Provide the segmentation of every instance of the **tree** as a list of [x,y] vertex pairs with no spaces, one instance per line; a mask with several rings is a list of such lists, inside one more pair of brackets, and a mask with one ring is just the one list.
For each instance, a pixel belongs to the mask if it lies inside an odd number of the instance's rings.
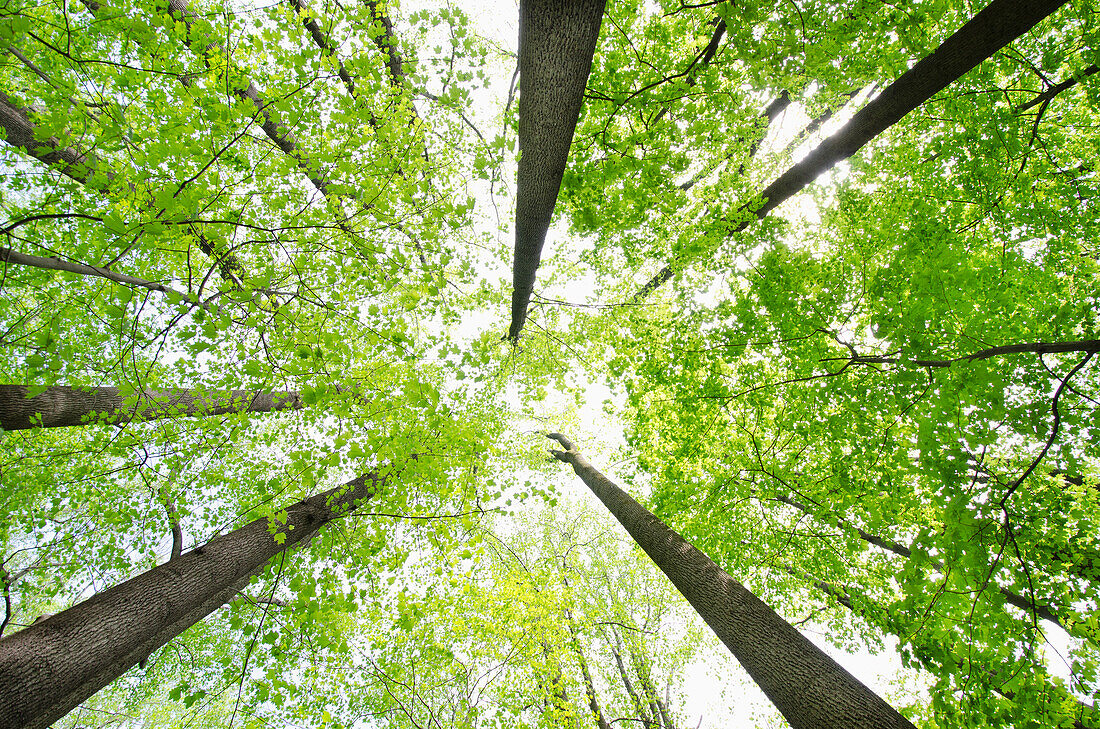
[[[762,204],[742,206],[732,217],[751,216],[733,225],[726,224],[724,234],[729,235],[744,229],[753,219],[766,216],[839,162],[850,157],[871,140],[997,51],[1026,32],[1061,6],[1064,2],[1029,3],[1016,0],[996,0],[988,5],[933,52],[915,65],[854,114],[844,127],[818,145],[811,153],[784,172],[759,194]],[[673,276],[673,266],[667,264],[635,294],[635,299],[642,299]]]
[[[620,421],[628,438],[622,468],[649,509],[784,616],[806,615],[839,648],[892,645],[932,688],[905,715],[930,725],[1091,726],[1098,685],[1097,560],[1097,321],[1096,28],[1087,6],[993,2],[982,8],[939,0],[910,3],[617,3],[585,6],[582,49],[560,65],[535,59],[555,55],[524,13],[522,48],[448,4],[403,9],[391,3],[255,5],[112,0],[108,3],[11,3],[0,11],[0,343],[0,383],[29,414],[10,424],[50,423],[40,397],[77,400],[80,424],[0,432],[0,635],[29,642],[51,618],[251,523],[278,524],[279,508],[421,453],[384,492],[298,549],[277,551],[248,586],[209,598],[227,601],[60,720],[63,727],[110,723],[230,726],[308,720],[320,724],[542,724],[686,726],[676,650],[662,632],[687,606],[629,597],[622,580],[655,597],[639,566],[598,559],[613,550],[600,540],[535,550],[535,529],[496,517],[501,546],[486,534],[488,517],[554,499],[540,429],[606,386],[614,393],[594,429],[612,442]],[[554,114],[547,136],[532,135],[525,101],[553,91],[539,74],[568,66],[570,115]],[[500,312],[512,300],[529,318],[521,347],[500,343]],[[537,167],[540,196],[529,195],[534,141],[555,143],[556,162]],[[250,413],[239,393],[272,395],[272,412]],[[676,273],[641,299],[633,296],[667,265]],[[522,85],[518,120],[508,81],[518,59]],[[167,394],[201,399],[202,408],[161,407]],[[571,229],[542,256],[545,229]],[[474,558],[493,548],[492,570]]]
[[522,85],[519,104],[519,144],[521,153],[517,181],[515,251],[513,261],[513,292],[508,339],[517,341],[524,324],[545,239],[556,202],[600,29],[605,3],[601,0],[589,0],[584,3],[525,1],[520,4],[519,74]]
[[256,520],[88,600],[0,640],[0,675],[6,676],[0,698],[0,714],[10,726],[47,727],[137,663],[146,661],[151,653],[239,594],[251,576],[264,567],[276,554],[313,538],[328,522],[351,513],[387,483],[390,474],[372,473],[287,507],[273,520],[267,518]]
[[132,397],[124,397],[117,388],[85,388],[62,386],[51,386],[33,396],[27,387],[16,385],[0,385],[0,429],[14,430],[42,427],[82,426],[90,421],[115,423],[175,416],[201,416],[245,412],[259,413],[297,409],[303,407],[300,392],[261,392],[237,391],[222,395],[209,395],[188,390],[134,393]]
[[912,727],[909,722],[793,628],[775,612],[710,560],[641,506],[595,468],[579,452],[568,438],[554,432],[546,436],[557,441],[565,450],[550,450],[555,459],[568,463],[705,620],[795,729],[832,725],[848,727]]
[[[360,61],[355,98],[332,94],[312,39],[273,9],[259,25],[312,62],[276,64],[252,75],[238,70],[255,60],[254,51],[224,41],[256,18],[173,5],[170,13],[100,3],[81,8],[11,6],[4,11],[0,32],[13,49],[0,70],[5,146],[4,234],[3,371],[6,410],[3,499],[5,688],[0,723],[51,722],[227,601],[283,550],[365,495],[362,488],[309,496],[341,480],[422,454],[399,489],[376,500],[384,509],[429,509],[474,495],[465,476],[481,436],[461,444],[473,420],[451,418],[437,367],[425,362],[442,337],[420,330],[415,304],[430,291],[464,280],[463,256],[443,251],[434,233],[461,222],[450,182],[451,158],[464,146],[447,138],[462,97],[450,96],[435,107],[444,115],[413,124]],[[425,162],[403,157],[405,140],[423,138],[429,120],[442,149],[432,156],[432,186],[423,188]],[[361,571],[374,555],[358,544],[343,571]],[[426,443],[446,443],[447,459],[427,464]],[[57,682],[38,681],[26,661],[51,668]],[[449,262],[427,270],[410,262],[443,253]],[[292,411],[276,418],[243,419],[245,412]],[[360,520],[331,540],[371,530]],[[159,543],[170,527],[172,547],[167,565]],[[300,557],[309,573],[319,558],[316,548]],[[368,140],[361,138],[363,117],[375,120]],[[275,526],[298,519],[290,539]],[[300,499],[304,505],[281,511],[272,504]],[[82,425],[67,432],[26,426]],[[324,196],[314,199],[301,170]],[[31,626],[36,612],[58,614]],[[60,649],[49,637],[79,642]],[[231,564],[206,569],[220,555]]]

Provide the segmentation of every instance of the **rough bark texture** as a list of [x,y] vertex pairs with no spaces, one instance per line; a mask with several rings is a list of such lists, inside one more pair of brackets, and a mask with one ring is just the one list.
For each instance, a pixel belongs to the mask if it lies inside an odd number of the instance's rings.
[[[745,229],[755,219],[764,217],[837,163],[853,155],[864,145],[967,72],[1033,27],[1064,4],[1066,0],[994,0],[929,55],[920,61],[856,113],[848,123],[799,162],[793,165],[760,194],[765,203],[757,209],[742,208],[754,217],[730,227],[727,233],[732,234]],[[668,264],[635,294],[635,300],[641,300],[672,277],[675,271],[672,264]]]
[[48,165],[57,169],[63,174],[83,184],[88,184],[89,175],[101,167],[101,163],[96,156],[71,147],[62,146],[60,141],[55,137],[50,137],[44,141],[36,140],[35,135],[36,125],[31,121],[28,110],[18,105],[8,96],[0,90],[0,125],[4,132],[7,143],[22,150],[29,155]]
[[752,593],[594,468],[563,435],[549,434],[567,450],[550,452],[560,461],[568,463],[671,581],[735,656],[794,729],[898,727],[913,729],[913,725],[813,644]]
[[90,422],[117,423],[154,420],[166,417],[190,417],[220,415],[242,412],[263,413],[284,410],[297,410],[303,407],[299,393],[294,391],[270,392],[238,390],[223,394],[211,394],[189,389],[149,390],[126,397],[113,387],[90,387],[52,386],[42,393],[30,398],[26,397],[28,388],[22,385],[0,384],[0,429],[19,430],[40,427],[61,427],[85,425]]
[[0,640],[0,729],[44,729],[177,635],[234,597],[273,556],[313,538],[326,523],[344,514],[377,492],[388,478],[375,472],[288,506],[286,524],[278,526],[286,541],[278,545],[271,532],[272,521],[264,517],[216,538],[182,556],[105,591],[73,607]]
[[605,0],[520,0],[519,69],[521,84],[518,130],[520,156],[517,178],[515,251],[513,265],[513,293],[508,338],[516,342],[524,325],[545,238],[551,219],[579,114],[603,15]]

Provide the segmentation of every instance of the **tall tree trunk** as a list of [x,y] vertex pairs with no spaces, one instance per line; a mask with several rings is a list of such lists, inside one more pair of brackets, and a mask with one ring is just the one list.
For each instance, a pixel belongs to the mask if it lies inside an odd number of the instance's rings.
[[114,424],[135,421],[141,422],[169,417],[195,417],[221,415],[243,412],[262,413],[286,410],[299,410],[304,406],[297,391],[272,392],[237,390],[220,395],[189,389],[148,390],[126,396],[114,387],[52,386],[36,396],[27,398],[28,386],[0,383],[0,428],[11,430],[87,425],[92,422]]
[[379,491],[393,474],[374,472],[286,507],[286,523],[277,530],[281,543],[271,534],[272,519],[260,518],[228,534],[217,536],[204,545],[16,633],[0,639],[0,728],[44,729],[153,652],[235,596],[275,555],[310,540],[330,521],[344,515]]
[[520,155],[517,177],[515,247],[513,265],[513,289],[508,340],[517,341],[524,324],[545,239],[557,198],[579,114],[603,15],[605,0],[520,0],[519,69],[521,86],[518,128]]
[[627,644],[633,665],[640,684],[649,701],[654,716],[659,718],[659,725],[665,729],[675,729],[666,705],[653,683],[649,663],[642,654],[640,649],[633,640],[627,640]]
[[552,456],[569,464],[664,573],[724,643],[794,729],[897,727],[914,728],[912,724],[813,644],[774,611],[707,557],[640,505],[589,463],[565,436],[554,433],[547,436],[559,442],[565,450],[551,450]]
[[622,641],[617,631],[610,629],[615,640],[611,648],[619,674],[627,693],[633,703],[637,716],[646,727],[655,726],[656,722],[651,714],[648,714],[647,709],[631,680],[622,657]]
[[599,703],[594,684],[576,629],[570,610],[565,610],[565,616],[571,637],[571,647],[578,660],[585,685],[585,690],[591,712],[596,721],[597,729],[611,729],[603,713]]
[[563,727],[568,718],[568,725],[576,726],[574,714],[569,699],[559,659],[554,654],[549,643],[543,642],[541,646],[549,674],[549,682],[545,681],[541,673],[536,677],[546,696],[546,701],[552,722]]
[[[848,123],[799,162],[793,165],[760,194],[765,204],[755,209],[743,207],[740,212],[749,212],[753,216],[725,230],[726,235],[746,229],[752,220],[764,217],[839,162],[853,155],[863,146],[964,74],[1033,27],[1064,4],[1066,0],[994,0],[929,55],[920,61],[856,113]],[[634,295],[635,300],[641,300],[672,277],[675,271],[673,264],[668,263]]]

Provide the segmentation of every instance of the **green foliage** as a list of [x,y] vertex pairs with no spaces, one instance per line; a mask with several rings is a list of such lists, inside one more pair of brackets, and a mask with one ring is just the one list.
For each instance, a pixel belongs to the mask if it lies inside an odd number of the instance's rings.
[[[576,417],[596,380],[613,389],[608,419],[579,428],[626,422],[631,471],[656,512],[787,616],[810,614],[840,648],[892,646],[932,684],[930,703],[912,707],[928,726],[1092,726],[1082,707],[1100,691],[1098,427],[1095,349],[1005,350],[1003,346],[1099,339],[1097,17],[1088,3],[1071,4],[923,105],[769,218],[728,236],[763,188],[855,109],[959,28],[974,9],[950,2],[729,4],[610,2],[528,324],[519,346],[502,344],[517,106],[506,97],[515,59],[454,5],[399,10],[376,2],[309,6],[196,3],[185,20],[146,0],[8,3],[0,15],[0,92],[32,121],[38,156],[69,148],[73,164],[46,163],[9,144],[0,145],[0,203],[5,249],[100,267],[143,284],[7,263],[0,272],[0,379],[44,395],[52,385],[114,386],[135,406],[146,392],[184,387],[209,398],[229,390],[296,391],[303,409],[106,423],[101,411],[83,427],[0,432],[0,577],[11,604],[6,634],[168,559],[176,523],[186,550],[253,518],[268,518],[272,540],[286,540],[286,504],[380,467],[398,472],[387,488],[301,549],[279,556],[242,594],[91,701],[62,726],[104,724],[119,712],[146,726],[384,725],[525,726],[591,725],[581,657],[608,718],[653,719],[649,699],[636,703],[621,681],[615,652],[637,684],[678,687],[702,640],[667,587],[589,515],[531,506],[560,498],[558,467],[547,465],[537,415]],[[633,294],[667,263],[678,273],[644,298]],[[770,124],[763,110],[784,97],[791,102]],[[398,37],[390,39],[377,10],[388,11]],[[404,61],[394,77],[388,47]]]

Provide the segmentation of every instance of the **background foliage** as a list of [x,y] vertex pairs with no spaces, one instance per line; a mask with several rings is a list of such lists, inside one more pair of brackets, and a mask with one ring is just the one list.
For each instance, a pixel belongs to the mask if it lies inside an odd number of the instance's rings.
[[[578,726],[594,722],[588,686],[607,717],[660,723],[685,724],[683,681],[704,640],[668,587],[595,517],[556,499],[563,477],[545,464],[539,428],[573,426],[607,457],[659,515],[792,620],[808,615],[841,647],[893,645],[933,688],[906,710],[928,726],[1090,726],[1097,681],[1100,492],[1097,488],[1097,151],[1096,14],[1090,2],[1075,1],[948,88],[771,216],[730,237],[729,220],[779,173],[978,10],[937,0],[905,4],[797,2],[776,5],[609,2],[528,326],[518,348],[503,343],[515,137],[514,52],[456,6],[291,3],[267,5],[196,3],[185,15],[153,3],[8,3],[0,12],[0,99],[34,125],[34,147],[0,146],[3,250],[96,266],[148,282],[145,286],[6,262],[0,272],[0,379],[42,392],[51,385],[113,386],[132,396],[160,389],[297,391],[303,410],[2,432],[0,548],[8,632],[168,559],[176,523],[186,548],[291,502],[382,464],[405,463],[399,483],[302,550],[280,558],[239,597],[101,694],[62,725]],[[646,298],[631,297],[667,262],[680,273]],[[1006,345],[1070,343],[1063,351],[1005,350]]]

